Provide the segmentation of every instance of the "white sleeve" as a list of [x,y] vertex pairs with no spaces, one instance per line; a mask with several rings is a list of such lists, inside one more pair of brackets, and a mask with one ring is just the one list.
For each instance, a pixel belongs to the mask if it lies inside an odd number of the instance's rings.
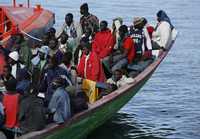
[[144,29],[144,34],[146,38],[146,45],[148,49],[148,50],[152,50],[152,45],[150,37],[146,27]]

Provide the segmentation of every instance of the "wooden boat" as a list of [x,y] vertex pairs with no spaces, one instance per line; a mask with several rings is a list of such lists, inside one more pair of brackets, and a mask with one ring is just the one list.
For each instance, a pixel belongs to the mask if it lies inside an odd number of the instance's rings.
[[142,87],[151,76],[162,61],[167,55],[171,47],[173,46],[175,39],[174,39],[171,44],[166,51],[160,51],[159,57],[143,71],[138,75],[134,78],[135,82],[131,84],[127,85],[124,86],[97,101],[93,104],[88,109],[73,116],[70,120],[66,122],[62,125],[56,125],[54,124],[48,125],[48,127],[43,130],[26,134],[20,137],[20,139],[81,139],[87,136],[87,134],[94,130],[96,128],[101,125],[107,120],[128,102]]
[[[12,34],[15,34],[19,32],[23,33],[26,38],[31,42],[36,41],[40,41],[41,36],[51,27],[53,26],[55,22],[55,18],[54,13],[48,10],[44,9],[39,5],[38,5],[34,8],[29,5],[29,0],[28,1],[28,7],[24,7],[21,3],[18,7],[15,2],[17,1],[13,0],[13,6],[1,6],[0,4],[0,40],[4,47]],[[2,54],[0,54],[0,73],[2,73],[2,69],[5,64],[5,62],[4,58]]]

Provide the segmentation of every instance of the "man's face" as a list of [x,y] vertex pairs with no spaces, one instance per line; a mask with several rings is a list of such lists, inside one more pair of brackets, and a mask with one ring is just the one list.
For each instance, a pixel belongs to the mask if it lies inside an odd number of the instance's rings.
[[105,23],[103,22],[101,22],[100,25],[100,30],[102,31],[106,30],[107,27]]
[[114,77],[114,79],[115,81],[119,81],[122,77],[122,73],[118,71],[115,71],[113,75]]
[[70,17],[72,16],[66,16],[65,18],[65,22],[68,26],[71,25],[72,21],[73,23],[73,18]]
[[57,48],[57,45],[55,40],[51,40],[49,43],[49,48],[54,50],[55,49]]

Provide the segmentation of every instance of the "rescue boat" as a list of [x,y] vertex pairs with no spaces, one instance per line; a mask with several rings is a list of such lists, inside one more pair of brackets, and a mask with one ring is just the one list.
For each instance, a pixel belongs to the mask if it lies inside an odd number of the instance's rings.
[[[3,46],[6,46],[6,44],[12,34],[15,34],[19,32],[23,33],[26,38],[31,41],[41,41],[41,37],[49,28],[53,26],[55,22],[55,18],[54,13],[48,10],[43,8],[41,5],[37,5],[34,7],[30,7],[29,0],[28,1],[26,6],[22,4],[17,5],[16,0],[13,0],[13,5],[9,6],[5,5],[0,5],[0,41]],[[5,62],[3,59],[2,54],[0,57],[0,73],[2,72],[2,68]]]

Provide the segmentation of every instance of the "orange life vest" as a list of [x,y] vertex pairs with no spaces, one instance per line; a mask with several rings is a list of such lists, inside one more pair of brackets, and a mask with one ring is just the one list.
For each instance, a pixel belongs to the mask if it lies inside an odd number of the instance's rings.
[[17,117],[19,109],[19,95],[18,93],[16,94],[5,94],[3,98],[3,105],[5,108],[5,117],[6,115],[5,123],[5,127],[10,128],[18,127],[18,119]]

